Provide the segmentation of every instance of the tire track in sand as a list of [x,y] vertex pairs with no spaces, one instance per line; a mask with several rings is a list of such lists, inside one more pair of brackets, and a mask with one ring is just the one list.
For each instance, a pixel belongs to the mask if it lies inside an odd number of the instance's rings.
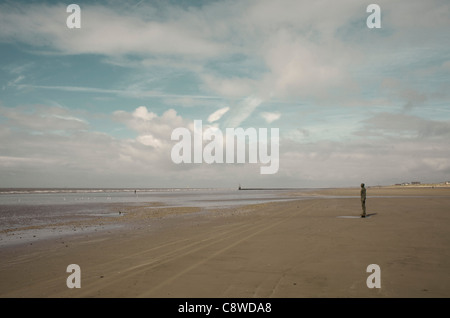
[[[244,233],[250,231],[251,233],[235,241],[232,237],[228,238],[233,240],[231,243],[227,243],[225,246],[213,253],[199,261],[185,268],[181,271],[167,279],[145,292],[139,295],[139,297],[150,297],[158,289],[174,281],[181,276],[186,274],[191,271],[203,264],[218,256],[249,239],[270,229],[280,225],[288,221],[297,214],[291,212],[291,215],[284,218],[276,222],[271,223],[267,225],[268,220],[263,218],[261,222],[256,225],[252,225],[244,231],[240,232],[237,236],[240,237]],[[313,203],[303,208],[299,211],[296,211],[296,213],[309,209],[317,203]],[[278,214],[282,213],[284,211],[280,211]]]
[[[119,285],[126,280],[131,280],[135,277],[138,277],[145,272],[154,269],[159,266],[176,261],[219,243],[225,240],[233,239],[234,237],[238,237],[247,232],[252,230],[260,225],[264,225],[267,221],[266,219],[261,219],[256,222],[251,224],[245,224],[222,231],[218,234],[217,231],[210,231],[214,234],[208,234],[207,238],[196,241],[161,255],[156,256],[152,255],[150,260],[133,265],[123,269],[119,272],[109,276],[108,281],[99,282],[98,280],[84,285],[79,292],[76,297],[84,297],[90,295],[97,291],[112,287],[114,285]],[[156,247],[149,250],[154,250],[159,247]],[[199,236],[204,237],[204,233]]]

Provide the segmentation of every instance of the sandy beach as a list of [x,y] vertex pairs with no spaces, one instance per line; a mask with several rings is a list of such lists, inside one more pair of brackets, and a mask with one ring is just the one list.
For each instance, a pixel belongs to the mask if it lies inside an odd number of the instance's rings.
[[[380,188],[367,189],[367,211],[369,218],[348,218],[342,216],[359,216],[361,209],[358,189],[332,189],[314,191],[314,198],[307,199],[291,194],[293,200],[211,210],[207,212],[195,207],[149,208],[142,206],[121,207],[123,217],[90,221],[86,224],[76,223],[77,227],[97,227],[99,231],[90,231],[60,238],[56,237],[34,242],[0,248],[0,297],[154,297],[158,298],[181,297],[281,297],[291,298],[312,297],[450,297],[450,188]],[[78,264],[81,269],[81,288],[69,289],[66,284],[68,264]],[[370,274],[366,270],[369,264],[377,264],[380,268],[381,288],[368,288],[366,281]]]

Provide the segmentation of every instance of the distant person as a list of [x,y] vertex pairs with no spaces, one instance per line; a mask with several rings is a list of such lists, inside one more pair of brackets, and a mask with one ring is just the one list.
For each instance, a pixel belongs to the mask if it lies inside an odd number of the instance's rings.
[[365,185],[363,182],[361,185],[360,197],[361,195],[362,212],[361,217],[364,218],[366,217],[366,209],[365,205],[366,197],[366,190]]

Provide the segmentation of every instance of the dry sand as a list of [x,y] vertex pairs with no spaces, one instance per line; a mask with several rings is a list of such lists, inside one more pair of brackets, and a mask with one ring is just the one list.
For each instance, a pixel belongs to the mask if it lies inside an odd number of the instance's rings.
[[[285,297],[289,298],[308,297],[450,297],[450,189],[384,188],[368,188],[367,213],[374,214],[369,218],[340,218],[339,216],[358,216],[360,212],[359,189],[333,189],[315,192],[318,198],[297,200],[256,205],[205,212],[195,208],[150,209],[143,207],[124,208],[125,216],[120,218],[110,218],[108,222],[124,225],[120,228],[86,233],[69,237],[48,239],[25,244],[0,248],[0,297]],[[68,264],[78,264],[81,269],[81,289],[69,289],[66,285]],[[368,289],[365,281],[369,275],[366,271],[368,264],[378,264],[381,270],[381,288]],[[344,196],[324,199],[321,195]]]

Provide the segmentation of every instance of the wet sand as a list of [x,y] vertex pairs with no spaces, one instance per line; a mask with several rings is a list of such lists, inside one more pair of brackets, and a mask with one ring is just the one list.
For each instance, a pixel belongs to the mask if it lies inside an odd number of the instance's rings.
[[[0,247],[0,297],[285,297],[289,298],[308,297],[450,297],[450,188],[367,188],[367,213],[372,214],[370,218],[342,218],[342,216],[358,216],[360,212],[359,189],[350,189],[330,189],[313,192],[317,198],[296,200],[205,211],[195,207],[174,208],[135,206],[122,208],[123,214],[120,218],[103,218],[101,224],[94,220],[76,226],[96,229],[62,237],[54,237],[21,244]],[[81,269],[81,288],[69,289],[66,284],[68,264],[78,264]],[[378,264],[381,270],[381,288],[367,288],[366,281],[369,275],[366,270],[369,264]],[[321,196],[338,196],[325,199]]]

